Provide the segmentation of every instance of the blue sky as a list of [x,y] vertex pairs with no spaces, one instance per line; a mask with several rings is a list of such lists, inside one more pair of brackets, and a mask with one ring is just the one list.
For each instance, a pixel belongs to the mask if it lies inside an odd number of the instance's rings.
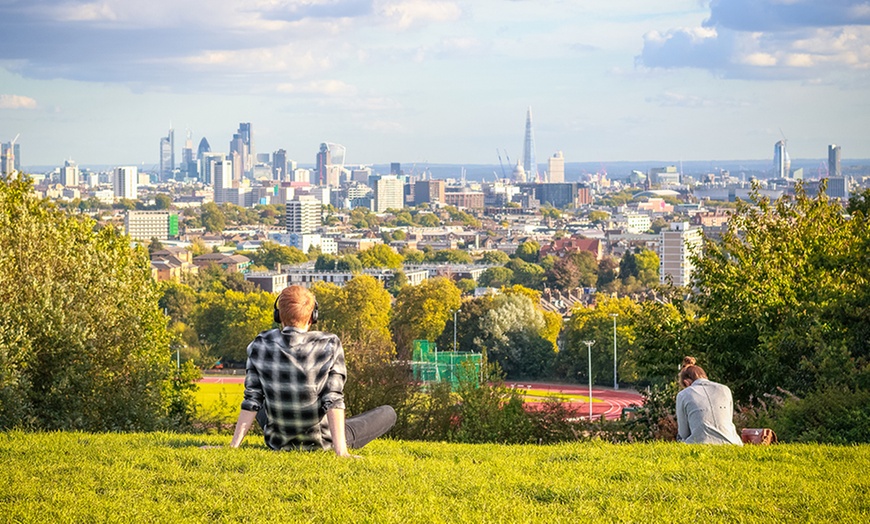
[[309,0],[0,0],[0,141],[8,141],[20,132],[24,165],[54,165],[70,157],[82,164],[157,164],[159,138],[173,122],[179,149],[188,127],[196,144],[205,135],[215,151],[225,151],[239,121],[252,121],[257,153],[283,148],[301,164],[312,164],[321,141],[345,144],[349,163],[497,163],[496,148],[506,150],[514,161],[521,156],[526,107],[532,106],[539,162],[560,149],[568,161],[751,159],[772,158],[773,144],[785,134],[792,158],[822,158],[829,143],[841,144],[844,158],[870,158],[870,0],[815,0]]

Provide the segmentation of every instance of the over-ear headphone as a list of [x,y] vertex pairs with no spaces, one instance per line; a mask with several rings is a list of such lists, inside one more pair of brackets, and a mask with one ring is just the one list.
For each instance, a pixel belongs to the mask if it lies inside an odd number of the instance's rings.
[[[275,323],[280,324],[282,323],[278,306],[278,301],[280,297],[280,293],[274,302],[273,309],[273,319]],[[312,325],[316,324],[319,316],[319,306],[315,298],[314,307],[310,319],[309,324]]]

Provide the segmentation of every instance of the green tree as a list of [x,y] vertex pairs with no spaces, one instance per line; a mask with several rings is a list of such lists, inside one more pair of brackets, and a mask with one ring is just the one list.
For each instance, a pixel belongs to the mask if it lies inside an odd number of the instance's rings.
[[209,233],[221,233],[226,226],[226,217],[224,213],[218,205],[212,202],[208,202],[202,206],[201,219],[202,225]]
[[404,259],[404,262],[408,264],[419,264],[424,262],[425,257],[425,253],[421,251],[414,249],[406,249],[401,252]]
[[[0,428],[26,427],[47,430],[153,430],[166,423],[170,415],[172,367],[169,358],[169,338],[163,313],[158,306],[158,291],[151,277],[147,251],[130,247],[130,239],[111,227],[98,228],[92,219],[67,215],[33,196],[31,182],[20,176],[0,182],[0,296],[5,306],[0,313]],[[190,404],[179,409],[194,409]]]
[[425,280],[420,285],[404,287],[398,294],[391,323],[393,334],[401,356],[410,356],[411,343],[417,339],[434,341],[443,331],[448,319],[461,303],[461,292],[451,280],[444,277],[437,277]]
[[320,329],[338,334],[343,343],[358,342],[380,346],[388,345],[394,353],[389,326],[391,311],[391,297],[378,280],[368,275],[357,275],[342,288],[330,283],[317,282],[312,289],[318,301],[319,307]]
[[598,262],[595,255],[587,251],[575,251],[567,254],[556,262],[553,268],[548,275],[548,279],[553,286],[563,290],[570,290],[579,287],[596,287],[598,276]]
[[256,291],[246,292],[228,290],[222,293],[207,293],[202,298],[193,314],[193,326],[202,342],[215,348],[214,352],[217,357],[238,362],[244,362],[246,358],[246,348],[260,332],[270,329],[273,325],[273,313],[275,296],[269,293]]
[[492,305],[480,319],[478,326],[478,335],[475,339],[475,344],[485,350],[490,361],[497,363],[509,378],[537,378],[549,374],[555,354],[553,344],[540,335],[546,328],[546,319],[531,298],[523,294],[510,293],[496,296],[492,301]]
[[468,294],[473,293],[477,286],[477,283],[473,279],[467,278],[456,281],[456,285],[460,290],[463,294]]
[[165,210],[170,209],[172,204],[172,200],[170,196],[166,194],[160,193],[155,196],[155,209],[160,210]]
[[525,241],[518,246],[516,252],[516,256],[526,262],[531,263],[536,262],[539,256],[541,245],[535,241]]
[[503,265],[509,262],[510,258],[507,254],[501,251],[495,250],[487,251],[483,254],[482,258],[477,261],[477,263],[482,264]]
[[397,253],[391,248],[384,244],[377,244],[371,248],[364,251],[359,254],[359,259],[364,268],[388,268],[397,269],[402,267],[403,260],[402,256]]
[[514,272],[512,283],[532,289],[538,290],[543,289],[543,285],[545,278],[545,274],[543,268],[537,264],[524,262],[521,258],[517,258],[510,261],[506,267]]
[[444,250],[435,251],[434,260],[436,262],[440,262],[458,264],[468,264],[472,263],[472,257],[465,251],[457,249],[446,249]]
[[302,251],[295,247],[282,245],[272,242],[264,242],[259,249],[252,253],[246,254],[251,260],[253,264],[271,269],[276,268],[277,264],[283,264],[288,265],[304,263],[308,261],[308,257]]
[[318,271],[331,271],[336,269],[336,265],[337,259],[334,255],[328,254],[322,254],[317,257],[314,268]]
[[341,271],[347,271],[355,273],[362,271],[363,267],[362,263],[356,255],[352,254],[346,254],[338,259],[336,262],[335,269]]
[[514,273],[512,270],[505,267],[492,267],[485,270],[478,280],[479,286],[498,288],[508,285],[513,281]]
[[870,223],[862,212],[846,218],[840,205],[828,199],[823,185],[816,198],[810,198],[799,188],[795,197],[785,197],[773,202],[754,193],[750,202],[740,202],[720,239],[704,241],[703,257],[698,259],[695,285],[700,291],[694,299],[700,309],[698,315],[703,321],[695,331],[695,355],[709,374],[731,385],[737,399],[746,400],[782,387],[800,396],[824,387],[870,388],[870,266],[865,255],[870,251]]

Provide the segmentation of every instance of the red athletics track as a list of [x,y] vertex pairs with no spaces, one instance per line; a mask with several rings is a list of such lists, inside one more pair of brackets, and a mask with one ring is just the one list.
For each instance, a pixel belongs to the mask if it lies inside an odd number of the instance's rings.
[[[619,419],[622,413],[622,409],[626,407],[643,405],[643,397],[635,391],[606,389],[593,386],[592,393],[593,399],[597,401],[592,403],[593,419],[597,419],[604,415],[606,419],[611,420]],[[506,382],[507,386],[516,388],[518,390],[541,390],[556,393],[589,396],[588,386],[526,382]],[[574,401],[568,401],[577,411],[577,415],[588,419],[589,409],[588,403],[580,400]]]
[[[598,387],[593,387],[592,394],[594,399],[598,401],[592,403],[593,418],[597,419],[604,415],[607,419],[612,420],[620,418],[623,408],[631,406],[639,406],[644,402],[641,395],[633,391],[623,390],[602,389]],[[527,390],[531,389],[547,391],[556,394],[567,394],[588,396],[588,386],[526,382],[507,382],[506,385],[521,390]],[[199,381],[205,383],[218,383],[235,384],[244,383],[244,371],[239,369],[240,375],[229,375],[225,374],[205,376]],[[576,409],[579,416],[588,417],[588,403],[581,401],[569,401]]]

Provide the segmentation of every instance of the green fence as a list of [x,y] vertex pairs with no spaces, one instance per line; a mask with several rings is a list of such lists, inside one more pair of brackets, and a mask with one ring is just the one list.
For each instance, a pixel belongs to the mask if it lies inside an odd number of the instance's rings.
[[478,381],[480,376],[481,353],[473,353],[446,351],[439,352],[435,343],[424,340],[415,340],[413,346],[412,367],[415,379],[422,382],[449,382],[454,389],[462,379]]

